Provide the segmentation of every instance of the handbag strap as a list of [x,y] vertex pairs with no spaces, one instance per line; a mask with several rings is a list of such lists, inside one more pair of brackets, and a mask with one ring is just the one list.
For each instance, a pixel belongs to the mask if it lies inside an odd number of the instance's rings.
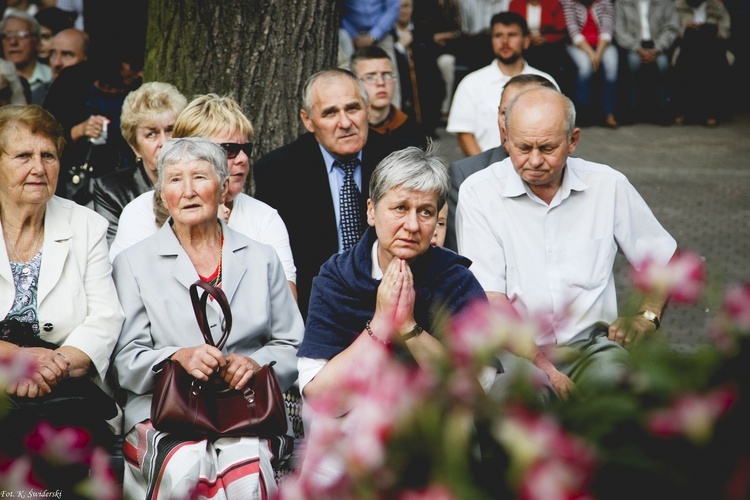
[[[198,280],[190,286],[190,295],[195,316],[206,343],[216,347],[221,350],[225,345],[232,327],[232,316],[230,307],[226,296],[222,289],[214,286],[202,280]],[[219,341],[215,343],[211,334],[206,312],[207,302],[209,296],[213,297],[221,308],[224,315],[224,320],[222,326],[222,335]],[[203,292],[199,299],[198,292],[198,288],[202,288]]]

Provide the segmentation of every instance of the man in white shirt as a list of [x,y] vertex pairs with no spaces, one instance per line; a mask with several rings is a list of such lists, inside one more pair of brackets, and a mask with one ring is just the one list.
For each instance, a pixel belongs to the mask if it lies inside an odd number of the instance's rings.
[[509,12],[502,12],[492,17],[491,24],[492,45],[496,58],[491,64],[468,75],[460,82],[455,92],[446,130],[457,135],[459,145],[466,156],[472,156],[486,150],[500,146],[500,138],[497,132],[497,111],[503,87],[512,77],[521,74],[538,74],[554,82],[551,76],[528,65],[523,58],[523,52],[529,45],[529,31],[525,20],[520,14]]
[[[515,353],[527,357],[548,375],[557,392],[564,398],[577,387],[585,393],[584,387],[616,380],[628,348],[648,337],[658,328],[666,297],[655,295],[644,296],[636,315],[618,318],[613,269],[616,252],[622,252],[630,264],[636,266],[648,257],[664,265],[670,260],[676,249],[676,242],[658,222],[644,201],[623,175],[607,166],[572,157],[580,136],[580,129],[575,128],[575,108],[567,97],[551,89],[533,88],[522,92],[512,99],[506,111],[507,140],[504,145],[510,157],[468,177],[461,186],[457,212],[458,251],[473,261],[472,270],[486,292],[491,303],[510,303],[520,315],[542,319],[547,326],[536,339],[537,347],[526,353]],[[560,353],[575,354],[573,361],[560,361]]]

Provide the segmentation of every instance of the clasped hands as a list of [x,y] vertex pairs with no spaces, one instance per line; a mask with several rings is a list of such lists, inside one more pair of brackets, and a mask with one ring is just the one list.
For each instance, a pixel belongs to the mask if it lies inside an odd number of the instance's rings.
[[195,347],[180,349],[171,356],[172,360],[179,362],[188,373],[195,378],[202,381],[208,381],[213,374],[218,373],[219,377],[230,387],[239,390],[245,387],[255,373],[261,368],[259,364],[250,358],[234,353],[225,356],[220,349],[206,344]]
[[378,289],[374,316],[370,323],[371,327],[380,338],[390,340],[394,335],[398,336],[409,332],[416,324],[414,313],[415,293],[412,274],[409,264],[400,258],[394,257],[389,264],[386,269]]
[[49,394],[70,372],[70,364],[67,359],[53,350],[39,347],[31,347],[27,348],[18,348],[22,353],[30,357],[35,367],[30,377],[24,377],[10,383],[6,390],[7,393],[21,397],[35,398]]

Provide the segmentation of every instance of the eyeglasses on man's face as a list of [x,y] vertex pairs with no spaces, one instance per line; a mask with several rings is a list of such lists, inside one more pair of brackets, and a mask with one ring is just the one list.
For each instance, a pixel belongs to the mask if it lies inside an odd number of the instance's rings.
[[13,32],[6,32],[0,33],[0,37],[3,40],[12,40],[10,39],[24,40],[28,39],[34,36],[32,32],[28,31],[17,31]]
[[390,72],[386,73],[369,73],[363,76],[361,79],[365,84],[372,84],[376,83],[381,79],[386,83],[392,83],[397,79],[395,74]]
[[218,144],[225,150],[228,159],[233,159],[237,157],[240,151],[244,151],[247,157],[250,158],[253,148],[253,144],[248,142],[243,144],[237,143],[222,143]]

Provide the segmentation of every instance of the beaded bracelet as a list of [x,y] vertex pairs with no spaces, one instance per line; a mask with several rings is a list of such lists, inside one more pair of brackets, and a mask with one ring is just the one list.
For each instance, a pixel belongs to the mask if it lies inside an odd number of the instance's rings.
[[374,333],[370,327],[370,320],[366,320],[365,327],[368,333],[372,338],[374,340],[377,342],[387,346],[391,344],[391,342],[386,340],[383,340],[377,337]]

